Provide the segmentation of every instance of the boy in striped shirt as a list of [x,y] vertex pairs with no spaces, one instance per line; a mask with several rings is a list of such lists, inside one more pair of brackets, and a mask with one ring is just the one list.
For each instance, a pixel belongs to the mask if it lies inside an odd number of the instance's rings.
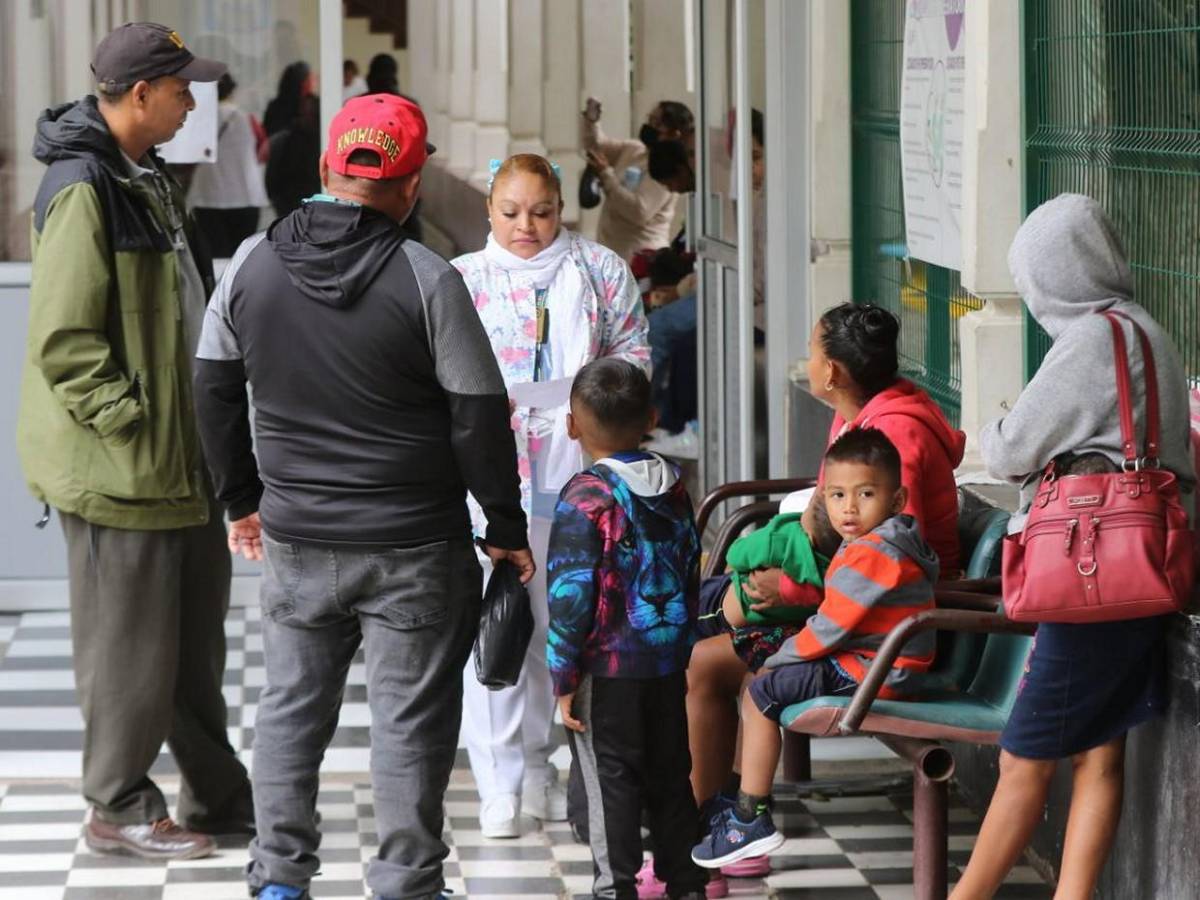
[[[823,495],[829,519],[844,540],[826,573],[824,601],[802,630],[765,661],[764,670],[747,687],[741,708],[743,736],[741,786],[736,803],[713,819],[711,833],[693,849],[692,859],[702,867],[715,868],[777,849],[785,840],[770,818],[770,791],[781,751],[780,715],[787,706],[822,696],[852,693],[864,676],[888,631],[908,616],[934,607],[933,585],[939,570],[938,559],[922,537],[912,517],[900,514],[907,501],[907,490],[900,484],[901,462],[896,448],[881,431],[871,428],[848,430],[831,445],[825,456]],[[906,643],[886,679],[879,697],[894,699],[913,692],[920,673],[927,671],[934,660],[935,633],[926,631]]]

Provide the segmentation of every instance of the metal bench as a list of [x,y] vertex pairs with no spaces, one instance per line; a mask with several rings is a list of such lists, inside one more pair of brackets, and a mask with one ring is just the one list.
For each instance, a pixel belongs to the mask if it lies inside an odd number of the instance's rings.
[[[914,801],[914,887],[917,900],[944,899],[948,883],[947,828],[948,783],[954,772],[954,758],[942,742],[995,744],[1012,707],[1028,653],[1033,626],[1007,620],[999,610],[999,598],[986,579],[999,571],[1000,549],[1009,516],[1001,510],[986,510],[964,517],[959,526],[965,553],[969,550],[965,581],[939,583],[936,591],[939,608],[908,617],[888,635],[863,683],[851,697],[824,697],[787,707],[780,720],[786,731],[784,779],[806,781],[810,778],[808,738],[862,733],[874,737],[912,764]],[[931,681],[940,685],[911,701],[877,700],[880,684],[903,645],[916,633],[933,629],[939,631],[939,650]],[[705,567],[706,576],[723,570],[728,546],[745,527],[768,520],[779,503],[766,500],[741,507],[726,517]],[[717,504],[732,497],[769,495],[812,486],[810,479],[781,482],[743,482],[722,486],[703,501],[697,523],[706,525]]]

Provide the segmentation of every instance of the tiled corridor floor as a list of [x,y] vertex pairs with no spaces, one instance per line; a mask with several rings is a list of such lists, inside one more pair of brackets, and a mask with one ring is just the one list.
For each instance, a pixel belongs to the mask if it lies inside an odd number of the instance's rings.
[[[89,854],[79,835],[86,808],[77,791],[82,731],[73,691],[66,613],[30,613],[0,621],[0,900],[222,900],[247,896],[241,876],[247,859],[245,846],[228,845],[210,859],[166,865]],[[878,796],[820,801],[794,799],[783,788],[778,806],[788,843],[773,859],[774,871],[766,880],[731,880],[731,896],[738,898],[911,898],[911,798]],[[587,896],[592,879],[588,848],[575,843],[565,823],[542,827],[528,819],[522,838],[501,841],[482,838],[477,826],[478,803],[464,755],[461,751],[447,798],[448,882],[456,896],[528,898]],[[371,795],[366,776],[368,722],[361,664],[352,668],[341,725],[325,764],[319,807],[323,817],[322,874],[312,887],[315,898],[363,898],[363,868],[376,846]],[[257,608],[234,608],[228,623],[230,656],[225,689],[230,708],[230,738],[248,762],[255,705],[263,677]],[[969,811],[957,806],[951,810],[951,879],[966,861],[978,823]],[[999,897],[1042,898],[1052,894],[1030,868],[1017,868]],[[815,758],[877,755],[876,745],[865,739],[815,743]],[[169,797],[177,784],[170,758],[164,754],[155,770]],[[565,748],[560,748],[554,761],[565,767]]]

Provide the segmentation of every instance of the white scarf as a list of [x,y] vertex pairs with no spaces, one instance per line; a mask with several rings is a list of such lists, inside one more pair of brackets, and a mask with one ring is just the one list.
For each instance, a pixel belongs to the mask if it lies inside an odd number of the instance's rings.
[[[487,262],[508,274],[511,287],[525,286],[533,290],[547,288],[546,308],[549,313],[549,345],[552,371],[556,378],[572,378],[589,359],[591,340],[591,328],[586,309],[589,302],[590,282],[583,277],[571,254],[572,243],[570,233],[566,228],[561,228],[555,240],[532,258],[523,259],[500,246],[490,233],[484,252]],[[548,445],[541,455],[539,490],[556,493],[582,466],[582,456],[578,445],[567,436],[566,417],[570,405],[565,403],[552,409],[540,410],[537,416],[530,419],[531,430],[535,436],[547,436]]]

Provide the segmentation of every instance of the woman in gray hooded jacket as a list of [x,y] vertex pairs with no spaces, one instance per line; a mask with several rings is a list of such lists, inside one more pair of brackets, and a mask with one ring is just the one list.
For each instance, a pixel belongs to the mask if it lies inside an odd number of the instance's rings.
[[[1156,363],[1162,425],[1161,465],[1178,475],[1185,507],[1191,512],[1195,482],[1191,453],[1187,374],[1172,340],[1133,297],[1133,277],[1121,242],[1098,202],[1080,195],[1064,194],[1036,208],[1019,229],[1009,253],[1009,266],[1028,310],[1054,341],[1046,358],[1007,416],[984,427],[980,438],[982,454],[991,474],[1023,484],[1022,512],[1011,521],[1010,532],[1020,529],[1042,469],[1053,460],[1084,456],[1103,467],[1120,465],[1122,455],[1111,328],[1101,311],[1122,312],[1137,322],[1148,335]],[[1027,844],[1043,814],[1049,785],[1059,759],[1072,759],[1074,787],[1056,897],[1090,898],[1115,836],[1121,810],[1126,732],[1164,709],[1164,617],[1095,624],[1040,624],[1010,719],[1001,736],[1000,779],[966,870],[951,900],[991,897]],[[1136,433],[1144,434],[1144,362],[1131,323],[1122,322],[1129,351]]]

